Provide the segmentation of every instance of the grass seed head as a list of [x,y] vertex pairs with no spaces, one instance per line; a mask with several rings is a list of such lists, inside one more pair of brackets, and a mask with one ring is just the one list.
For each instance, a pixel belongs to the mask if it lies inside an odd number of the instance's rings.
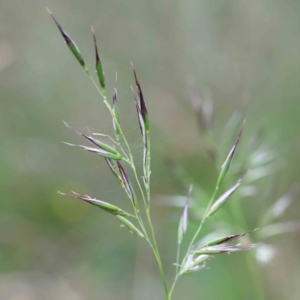
[[58,28],[66,43],[70,50],[83,68],[87,73],[88,71],[84,60],[79,49],[75,43],[67,33],[66,33],[58,22],[53,15],[51,11],[47,8],[47,10],[50,15],[54,21]]
[[139,81],[138,81],[136,72],[132,63],[131,63],[134,75],[135,81],[137,88],[138,93],[140,102],[140,108],[142,116],[143,119],[146,132],[147,134],[149,131],[149,123],[148,114],[147,110],[146,105],[142,91]]
[[117,140],[119,140],[120,128],[120,117],[118,101],[118,96],[117,89],[115,86],[114,90],[113,99],[112,109],[115,117],[113,117],[113,124],[114,130]]
[[237,239],[245,236],[257,230],[258,229],[256,229],[240,234],[232,235],[220,238],[213,241],[205,245],[204,247],[213,246],[222,244],[230,242]]
[[230,245],[232,244],[219,244],[221,245],[210,246],[204,247],[200,249],[193,252],[195,254],[202,254],[213,255],[217,254],[230,253],[238,251],[247,250],[253,247],[253,245],[250,245],[244,246],[240,244]]
[[211,207],[208,212],[207,215],[207,217],[209,217],[211,216],[219,210],[227,201],[230,197],[240,185],[241,181],[241,179],[239,179],[234,186],[227,191],[221,196],[216,201]]
[[231,149],[226,159],[221,168],[221,171],[218,178],[216,186],[216,189],[219,189],[229,169],[231,162],[233,158],[238,145],[240,140],[241,134],[242,134],[245,122],[245,120],[242,127],[242,128],[234,145]]
[[98,200],[87,195],[82,195],[72,191],[71,190],[72,194],[67,194],[60,192],[59,193],[59,194],[73,198],[82,200],[88,203],[98,207],[107,212],[114,215],[128,216],[132,216],[131,215],[120,208],[116,206],[110,204],[106,202]]
[[192,192],[193,186],[191,185],[188,192],[181,217],[180,219],[178,231],[178,244],[181,244],[183,239],[183,237],[186,232],[188,224],[188,208],[189,204],[190,196]]
[[101,149],[103,151],[95,151],[91,149],[96,149],[79,145],[75,145],[67,143],[68,144],[72,146],[77,146],[82,148],[91,152],[97,153],[105,157],[117,160],[122,160],[123,158],[120,153],[110,146],[90,136],[88,136],[80,132],[69,125],[65,122],[64,123],[65,125],[79,135],[83,137]]
[[105,77],[104,72],[101,61],[99,55],[98,50],[96,36],[93,27],[91,27],[93,36],[95,51],[96,60],[96,64],[95,66],[98,79],[103,93],[104,95],[106,91],[105,81]]
[[100,148],[87,147],[87,146],[82,145],[78,145],[65,142],[63,143],[70,146],[71,146],[80,148],[86,151],[100,155],[100,156],[114,160],[123,160],[123,157],[119,155],[115,155],[107,151]]
[[140,106],[137,100],[137,98],[132,86],[131,87],[131,88],[133,95],[136,107],[138,118],[139,125],[143,139],[145,145],[146,142],[146,134],[144,122],[143,117]]

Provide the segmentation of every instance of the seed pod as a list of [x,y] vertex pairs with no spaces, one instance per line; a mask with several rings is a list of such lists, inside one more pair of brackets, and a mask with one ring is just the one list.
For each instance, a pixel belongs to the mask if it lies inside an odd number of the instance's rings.
[[50,15],[56,24],[64,39],[66,43],[70,50],[83,68],[86,72],[88,72],[88,68],[86,66],[83,58],[79,49],[75,43],[70,37],[62,28],[55,18],[54,17],[51,11],[47,8],[47,10]]
[[98,207],[107,212],[114,215],[127,216],[133,216],[120,208],[118,207],[102,201],[98,200],[87,195],[81,195],[72,191],[71,190],[72,194],[67,194],[59,192],[59,194],[77,199],[79,199]]
[[146,132],[147,134],[149,131],[149,125],[148,114],[144,98],[141,88],[140,84],[137,78],[136,72],[132,63],[131,63],[133,71],[136,84],[139,97],[140,103],[140,108],[144,124]]
[[236,184],[221,196],[219,198],[211,207],[208,212],[206,216],[209,217],[211,216],[219,210],[221,206],[223,206],[225,203],[229,198],[235,191],[239,186],[241,182],[241,179],[239,179]]
[[119,215],[116,215],[116,219],[117,219],[126,227],[131,231],[137,233],[140,237],[144,238],[144,236],[140,230],[128,220],[125,218]]
[[230,151],[226,159],[221,168],[221,171],[218,178],[216,186],[216,189],[219,189],[228,171],[233,157],[235,153],[237,147],[240,140],[241,135],[244,127],[245,121],[244,122],[242,128],[234,145]]
[[[114,157],[119,157],[118,160],[122,160],[123,159],[119,152],[118,153],[115,149],[108,145],[90,136],[88,136],[76,130],[69,125],[65,122],[64,123],[65,125],[79,135],[83,137],[106,152],[112,154],[113,156]],[[116,158],[108,157],[108,156],[103,155],[103,156],[114,159],[118,159]],[[92,148],[87,147],[85,148],[93,149],[95,148]],[[86,146],[80,146],[82,148]],[[73,144],[68,144],[71,145]],[[84,149],[87,150],[89,149]]]
[[98,53],[98,49],[97,45],[96,36],[93,27],[91,27],[93,35],[95,49],[96,61],[96,71],[100,85],[102,89],[102,91],[105,95],[106,90],[105,81],[105,77],[101,61]]
[[64,144],[71,146],[82,148],[83,150],[100,155],[100,156],[114,160],[123,160],[123,157],[118,154],[118,155],[113,154],[107,151],[100,148],[95,148],[89,147],[82,145],[77,145],[65,142]]
[[187,197],[185,202],[183,211],[180,219],[178,231],[178,239],[177,237],[178,244],[181,244],[182,242],[183,237],[187,229],[188,221],[188,208],[190,196],[193,188],[192,184],[189,189]]

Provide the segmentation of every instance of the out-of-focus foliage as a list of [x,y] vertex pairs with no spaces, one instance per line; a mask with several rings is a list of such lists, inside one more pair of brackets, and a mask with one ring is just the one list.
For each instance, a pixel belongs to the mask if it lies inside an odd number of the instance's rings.
[[[207,203],[218,173],[205,146],[214,141],[211,134],[204,140],[199,133],[189,91],[201,91],[206,102],[213,98],[215,141],[222,141],[222,146],[215,143],[219,158],[223,162],[233,141],[223,134],[227,121],[234,111],[245,111],[247,121],[237,158],[252,165],[271,158],[279,164],[275,174],[252,183],[261,174],[273,171],[265,168],[245,176],[243,207],[248,225],[257,224],[260,204],[264,201],[261,211],[269,212],[267,223],[285,223],[285,227],[264,227],[269,230],[255,232],[258,256],[267,260],[276,251],[276,257],[259,272],[258,282],[262,285],[265,299],[296,299],[300,292],[298,283],[300,271],[299,246],[299,231],[278,235],[269,236],[283,229],[291,229],[290,221],[299,220],[298,196],[285,211],[286,201],[270,210],[277,200],[299,182],[299,139],[300,55],[300,3],[291,0],[243,1],[207,1],[203,0],[169,1],[154,0],[66,1],[49,0],[47,4],[76,42],[88,66],[94,65],[94,48],[90,25],[97,31],[98,48],[105,73],[107,96],[112,98],[116,70],[118,74],[118,102],[124,128],[130,137],[136,157],[141,157],[142,148],[133,99],[129,86],[134,83],[129,61],[133,61],[138,72],[151,121],[152,155],[152,195],[185,195],[190,184],[194,184],[194,193],[198,199],[191,199],[189,207],[198,208],[199,214],[189,213],[190,224],[185,236],[192,234],[203,204]],[[61,196],[56,192],[74,190],[81,194],[94,195],[98,200],[108,201],[127,211],[130,205],[107,168],[106,162],[60,143],[66,140],[76,144],[81,140],[66,129],[61,120],[83,131],[113,133],[110,116],[81,68],[68,51],[44,7],[45,2],[29,1],[8,1],[0,0],[0,91],[1,95],[0,124],[1,131],[0,160],[0,188],[2,197],[0,203],[0,299],[162,299],[163,293],[154,259],[144,243],[118,226],[111,216],[87,204]],[[210,261],[210,270],[203,270],[180,282],[175,290],[174,299],[257,299],[251,274],[245,264],[245,253],[241,252],[229,257],[219,257]],[[158,204],[153,210],[154,221],[169,280],[174,271],[178,224],[181,211]],[[186,181],[186,188],[169,172],[168,160],[182,167],[195,182]],[[257,147],[258,155],[249,151],[250,139],[262,128],[262,145],[268,142],[271,148]],[[210,106],[206,104],[206,113],[210,111]],[[262,243],[260,235],[266,238]]]

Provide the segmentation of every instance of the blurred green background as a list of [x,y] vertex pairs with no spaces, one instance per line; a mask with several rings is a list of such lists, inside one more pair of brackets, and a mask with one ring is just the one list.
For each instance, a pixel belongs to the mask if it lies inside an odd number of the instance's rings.
[[[58,30],[44,8],[49,7],[63,27],[77,43],[90,69],[94,66],[94,54],[90,25],[94,27],[97,34],[99,49],[105,70],[109,97],[111,97],[116,70],[119,78],[118,86],[122,123],[131,143],[136,160],[140,162],[141,140],[130,86],[134,83],[130,63],[134,61],[145,95],[151,120],[153,217],[168,281],[173,281],[177,229],[180,210],[160,205],[160,195],[185,195],[187,191],[173,175],[166,162],[170,159],[185,168],[201,186],[211,193],[216,179],[216,171],[207,157],[187,91],[192,87],[199,91],[210,89],[215,107],[215,134],[220,133],[232,113],[237,110],[246,110],[247,123],[242,143],[247,141],[263,125],[264,139],[273,141],[272,147],[280,152],[283,166],[277,173],[275,200],[298,183],[300,172],[299,164],[300,66],[300,2],[293,0],[231,0],[187,0],[183,1],[151,0],[120,0],[10,1],[0,0],[0,88],[1,98],[0,121],[1,140],[0,149],[0,229],[0,300],[79,299],[163,299],[163,290],[153,255],[144,242],[120,227],[112,217],[84,203],[60,196],[57,191],[67,192],[71,189],[129,209],[130,205],[107,168],[105,161],[93,155],[64,145],[62,141],[77,142],[81,140],[63,125],[62,119],[80,130],[112,134],[111,121],[104,105],[86,75],[64,44]],[[180,280],[173,299],[259,299],[255,277],[261,286],[265,299],[300,299],[300,285],[299,231],[275,237],[270,241],[279,248],[278,254],[267,266],[255,268],[258,275],[251,276],[245,262],[246,252],[221,256],[209,262],[208,269]],[[251,223],[256,217],[257,206],[273,179],[264,179],[259,183],[260,193],[247,201],[245,214]],[[300,204],[296,200],[281,218],[286,221],[299,220]],[[223,148],[220,156],[224,159],[229,148]],[[189,239],[194,228],[190,226]]]

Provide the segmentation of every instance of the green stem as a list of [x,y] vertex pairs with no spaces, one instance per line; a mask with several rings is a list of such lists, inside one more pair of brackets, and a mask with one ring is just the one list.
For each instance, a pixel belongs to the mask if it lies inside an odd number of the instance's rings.
[[179,263],[180,253],[181,243],[178,243],[177,245],[177,249],[176,264],[176,278],[178,275],[179,267]]
[[151,200],[150,193],[150,177],[151,173],[150,168],[150,161],[151,157],[150,152],[151,151],[150,144],[150,136],[149,132],[146,133],[147,145],[147,151],[146,164],[145,177],[146,175],[145,182],[145,186],[147,194],[148,202],[148,210],[150,210],[150,198]]
[[151,220],[150,214],[150,210],[147,210],[146,213],[148,222],[150,229],[150,233],[151,231],[152,238],[154,245],[154,246],[157,256],[158,259],[157,260],[159,267],[161,277],[163,282],[164,288],[166,295],[167,298],[165,299],[169,299],[169,294],[167,285],[163,269],[159,252],[156,240],[155,234]]
[[171,300],[174,289],[179,278],[179,275],[177,274],[171,288],[169,293],[169,297],[168,300]]

